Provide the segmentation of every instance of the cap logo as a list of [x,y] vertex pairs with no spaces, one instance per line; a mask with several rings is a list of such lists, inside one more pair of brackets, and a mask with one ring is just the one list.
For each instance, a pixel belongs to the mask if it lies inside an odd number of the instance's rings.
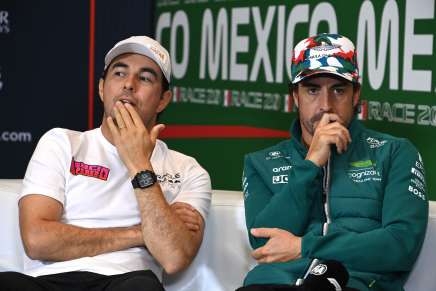
[[316,276],[323,275],[327,270],[327,266],[324,264],[320,264],[316,266],[311,270],[311,272],[310,273],[314,275],[318,275]]
[[321,42],[323,43],[319,46],[313,47],[310,49],[317,51],[327,51],[339,48],[341,48],[341,45],[335,44],[328,44],[324,42]]
[[162,62],[166,61],[165,60],[165,56],[164,53],[163,53],[157,48],[153,46],[150,46],[150,50],[151,50],[159,57]]

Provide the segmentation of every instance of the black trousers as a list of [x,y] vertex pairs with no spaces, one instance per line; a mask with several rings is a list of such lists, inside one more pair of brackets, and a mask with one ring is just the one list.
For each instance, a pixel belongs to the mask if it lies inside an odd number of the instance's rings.
[[143,270],[139,271],[135,271],[122,274],[109,276],[88,272],[70,272],[34,277],[15,272],[0,272],[0,290],[10,291],[14,290],[21,291],[92,291],[122,291],[127,290],[156,291],[164,291],[163,286],[153,272],[149,270]]
[[[243,287],[238,288],[236,291],[321,291],[319,290],[313,290],[305,288],[302,286],[278,285],[280,284],[257,284],[253,285],[250,285]],[[352,288],[348,288],[348,287],[342,290],[347,291],[359,291],[359,290]]]

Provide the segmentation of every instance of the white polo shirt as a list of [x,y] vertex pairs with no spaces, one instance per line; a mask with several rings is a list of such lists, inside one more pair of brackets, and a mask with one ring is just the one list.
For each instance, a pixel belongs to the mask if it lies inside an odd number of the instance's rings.
[[[60,202],[64,208],[62,219],[63,223],[89,228],[116,227],[125,227],[140,224],[140,212],[127,170],[120,158],[115,147],[103,136],[100,128],[84,132],[55,128],[42,136],[29,163],[23,182],[21,197],[31,194],[40,194],[48,196]],[[164,142],[158,140],[151,158],[151,162],[162,190],[168,203],[185,202],[193,206],[206,218],[211,201],[211,185],[209,175],[193,158],[169,149]],[[61,262],[52,262],[32,260],[26,257],[24,263],[26,275],[36,276],[73,271],[87,271],[107,275],[118,274],[133,271],[150,269],[161,279],[162,268],[143,246],[129,249]]]

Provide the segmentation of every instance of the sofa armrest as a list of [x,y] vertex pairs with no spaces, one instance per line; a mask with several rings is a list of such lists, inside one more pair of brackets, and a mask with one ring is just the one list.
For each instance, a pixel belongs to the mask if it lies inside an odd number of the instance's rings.
[[436,201],[429,201],[429,217],[425,239],[419,256],[409,277],[405,285],[405,291],[417,291],[436,290],[436,276],[433,275],[434,266],[436,262],[436,250],[435,252],[436,244]]
[[214,291],[225,291],[234,290],[242,285],[243,280],[246,274],[256,262],[250,257],[251,248],[248,239],[245,222],[245,217],[242,192],[213,190],[212,201],[210,212],[206,222],[205,232],[203,242],[197,255],[193,262],[188,269],[181,273],[174,275],[168,275],[164,274],[163,281],[166,291],[190,291],[194,290],[199,291],[203,290]]
[[19,196],[18,194],[21,188],[21,182],[23,181],[18,179],[14,180],[0,179],[0,222],[1,220],[0,227],[0,271],[22,271],[23,267],[23,253],[24,253],[19,230],[18,217],[18,207],[17,202]]

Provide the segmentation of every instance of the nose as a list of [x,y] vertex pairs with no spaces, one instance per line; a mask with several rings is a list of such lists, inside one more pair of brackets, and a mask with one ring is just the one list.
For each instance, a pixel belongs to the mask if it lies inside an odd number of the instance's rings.
[[331,99],[328,91],[326,88],[322,88],[320,94],[320,99],[319,97],[320,105],[320,110],[326,112],[330,112],[332,108]]
[[133,75],[128,75],[125,79],[124,85],[124,89],[130,91],[134,91],[135,85],[135,79]]

